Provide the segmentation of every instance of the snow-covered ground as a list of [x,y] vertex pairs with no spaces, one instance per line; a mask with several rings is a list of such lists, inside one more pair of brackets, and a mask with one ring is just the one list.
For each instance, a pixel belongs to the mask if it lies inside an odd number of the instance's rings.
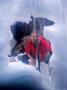
[[6,87],[4,86],[10,87],[14,87],[12,86],[17,87],[22,88],[20,87],[25,88],[32,88],[37,89],[35,88],[40,89],[42,89],[42,84],[41,73],[40,72],[36,70],[36,68],[30,65],[27,65],[23,63],[19,62],[9,62],[8,67],[4,69],[1,71],[0,72],[0,86]]

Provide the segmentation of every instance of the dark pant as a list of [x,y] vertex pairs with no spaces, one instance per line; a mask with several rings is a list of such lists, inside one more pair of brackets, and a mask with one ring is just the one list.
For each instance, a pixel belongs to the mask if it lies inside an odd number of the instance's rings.
[[23,62],[21,63],[29,64],[29,60],[28,62],[29,58],[27,55],[28,54],[26,54],[21,56],[20,55],[19,60]]

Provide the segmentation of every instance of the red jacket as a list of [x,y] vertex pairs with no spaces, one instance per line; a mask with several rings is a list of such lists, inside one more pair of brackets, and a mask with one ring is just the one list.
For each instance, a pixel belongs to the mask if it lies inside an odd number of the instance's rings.
[[51,54],[52,54],[51,44],[50,41],[46,40],[48,39],[43,38],[43,36],[39,36],[39,40],[40,44],[39,47],[39,51],[40,55],[39,53],[41,60],[41,61],[45,60],[46,56],[47,58],[48,52]]
[[[44,39],[43,36],[39,36],[39,52],[40,60],[43,61],[46,57],[49,51],[50,54],[51,52],[52,54],[51,44],[48,40]],[[36,58],[37,50],[37,49],[34,45],[32,41],[30,40],[27,44],[25,50],[27,54],[29,54],[34,58]]]

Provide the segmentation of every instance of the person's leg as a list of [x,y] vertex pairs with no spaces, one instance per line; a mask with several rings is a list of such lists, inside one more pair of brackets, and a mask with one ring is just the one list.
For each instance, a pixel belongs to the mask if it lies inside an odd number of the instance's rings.
[[22,62],[26,64],[29,64],[29,60],[28,62],[29,58],[27,55],[28,54],[26,54],[22,56]]
[[11,46],[10,54],[7,56],[15,56],[16,54],[16,49],[17,43],[15,39],[13,37],[10,42],[10,48]]

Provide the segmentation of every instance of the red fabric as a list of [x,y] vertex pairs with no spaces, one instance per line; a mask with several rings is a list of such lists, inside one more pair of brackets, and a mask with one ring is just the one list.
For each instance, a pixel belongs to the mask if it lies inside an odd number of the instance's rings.
[[35,59],[36,57],[36,48],[34,46],[33,42],[31,40],[28,44],[27,42],[26,50],[25,48],[26,53],[31,55],[32,56],[33,55]]
[[42,37],[44,36],[40,36],[39,38],[40,44],[39,48],[40,52],[39,50],[41,61],[43,61],[47,56],[49,51],[49,53],[52,53],[51,44],[48,40],[47,40]]
[[[39,48],[39,55],[41,59],[42,62],[47,55],[49,53],[47,52],[52,53],[51,44],[48,40],[44,39],[43,36],[39,36],[39,43],[40,41]],[[32,41],[31,41],[27,43],[25,51],[26,51],[26,53],[31,55],[31,54],[36,58],[37,49],[35,47]]]

